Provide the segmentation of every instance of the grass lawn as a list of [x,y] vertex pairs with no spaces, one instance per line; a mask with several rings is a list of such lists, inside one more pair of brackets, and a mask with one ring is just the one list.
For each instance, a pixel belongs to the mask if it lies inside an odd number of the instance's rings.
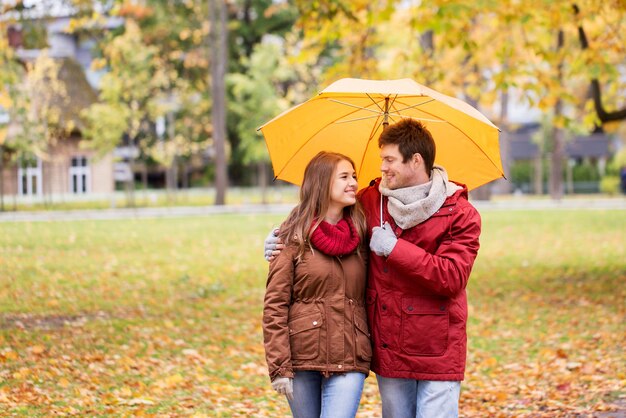
[[[215,200],[215,190],[211,188],[192,188],[190,189],[180,189],[169,193],[164,189],[134,190],[134,206],[130,204],[128,195],[121,191],[104,195],[100,194],[76,195],[49,195],[33,198],[26,196],[4,196],[2,203],[5,211],[42,211],[65,210],[85,210],[134,207],[164,207],[187,206],[202,206],[213,205]],[[257,187],[229,187],[226,199],[226,205],[237,205],[258,204],[264,201],[269,204],[296,203],[298,199],[299,188],[292,185],[282,184],[278,186],[269,187],[264,191]]]
[[[0,416],[147,416],[274,417],[288,414],[287,403],[271,390],[265,367],[261,327],[261,314],[267,265],[262,256],[262,242],[269,229],[280,222],[282,215],[222,215],[181,219],[20,223],[0,223]],[[626,396],[626,314],[626,211],[484,211],[482,245],[468,288],[470,306],[468,367],[461,395],[461,415],[467,417],[518,417],[591,416]],[[359,417],[381,415],[374,375],[367,379]]]

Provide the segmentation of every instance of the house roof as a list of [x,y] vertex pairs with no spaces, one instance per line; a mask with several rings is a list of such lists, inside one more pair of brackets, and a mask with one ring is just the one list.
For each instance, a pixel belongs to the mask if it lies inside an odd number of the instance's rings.
[[[582,135],[576,136],[567,141],[565,145],[565,155],[571,158],[606,157],[610,155],[610,138],[606,135],[602,133],[596,133],[586,136]],[[539,124],[528,124],[522,126],[514,131],[508,133],[510,156],[513,160],[526,160],[535,158],[539,152],[539,147],[532,139],[532,135],[540,129]]]
[[566,154],[572,157],[599,157],[608,156],[610,152],[610,142],[608,137],[601,133],[598,133],[587,136],[576,136],[573,140],[566,143]]
[[60,66],[58,77],[65,88],[67,96],[67,101],[62,97],[53,98],[53,101],[57,103],[61,109],[60,121],[63,126],[71,121],[79,132],[85,126],[80,116],[81,111],[97,101],[97,95],[89,83],[82,68],[78,62],[71,58],[58,59]]

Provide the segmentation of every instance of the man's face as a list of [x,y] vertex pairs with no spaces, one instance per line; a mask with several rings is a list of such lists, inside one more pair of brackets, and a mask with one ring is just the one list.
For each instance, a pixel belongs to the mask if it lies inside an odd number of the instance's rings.
[[383,176],[382,185],[390,189],[396,189],[413,186],[420,184],[419,169],[423,170],[420,165],[421,159],[416,157],[418,154],[415,155],[405,163],[403,163],[403,158],[400,152],[397,144],[388,144],[382,146],[380,150],[380,155],[382,160],[381,171]]

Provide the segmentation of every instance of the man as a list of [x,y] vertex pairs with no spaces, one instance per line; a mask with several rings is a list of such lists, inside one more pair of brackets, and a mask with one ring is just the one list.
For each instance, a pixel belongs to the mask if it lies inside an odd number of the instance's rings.
[[[386,128],[379,138],[382,178],[377,179],[359,193],[358,197],[366,214],[371,252],[368,263],[367,311],[373,347],[372,370],[376,373],[381,397],[384,418],[425,417],[457,417],[461,382],[465,378],[467,303],[465,288],[479,248],[480,216],[467,199],[467,187],[448,181],[446,170],[435,165],[435,144],[429,131],[418,121],[406,119]],[[276,242],[268,239],[266,243],[266,256],[273,256],[269,246]]]

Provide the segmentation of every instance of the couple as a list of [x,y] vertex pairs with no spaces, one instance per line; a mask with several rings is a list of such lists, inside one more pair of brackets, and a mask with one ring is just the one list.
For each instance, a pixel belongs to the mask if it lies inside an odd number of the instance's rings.
[[450,182],[444,169],[435,165],[435,144],[430,133],[419,121],[405,119],[385,129],[379,139],[382,177],[357,194],[354,162],[341,154],[321,152],[307,165],[300,193],[300,201],[281,226],[278,237],[266,239],[266,257],[271,260],[264,305],[263,326],[266,357],[273,388],[286,396],[294,417],[355,417],[365,379],[370,369],[376,373],[382,404],[382,417],[458,417],[458,401],[465,368],[467,308],[465,288],[478,250],[481,227],[479,214],[468,201],[466,187]]

